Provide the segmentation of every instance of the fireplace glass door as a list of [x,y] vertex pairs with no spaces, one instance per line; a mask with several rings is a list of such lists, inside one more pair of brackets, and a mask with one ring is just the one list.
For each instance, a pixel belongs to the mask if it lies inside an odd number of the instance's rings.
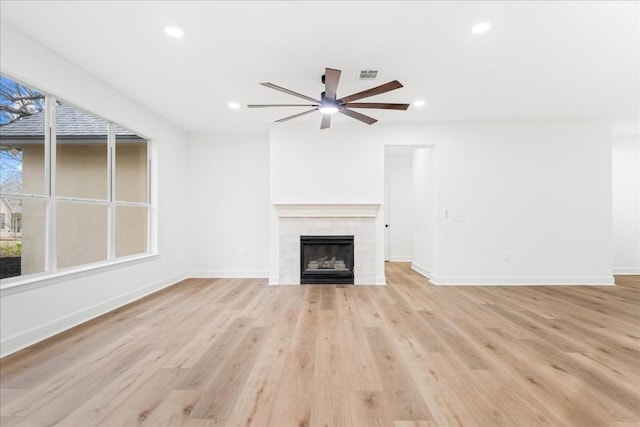
[[301,284],[354,284],[354,279],[353,269],[354,267],[354,236],[300,236]]

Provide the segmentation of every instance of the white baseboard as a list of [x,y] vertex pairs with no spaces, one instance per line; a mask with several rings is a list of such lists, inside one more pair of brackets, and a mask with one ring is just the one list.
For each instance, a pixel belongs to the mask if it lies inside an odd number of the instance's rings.
[[432,273],[426,268],[415,263],[412,263],[412,264],[411,268],[428,279],[432,276]]
[[187,277],[192,278],[257,278],[266,279],[270,277],[268,272],[264,272],[260,271],[256,272],[238,271],[194,271],[187,273]]
[[142,287],[130,292],[53,320],[46,323],[5,338],[0,341],[0,346],[1,350],[0,357],[4,357],[86,322],[107,313],[179,282],[187,278],[187,274],[180,274]]
[[271,285],[279,285],[279,276],[269,276],[269,280],[268,284]]
[[615,285],[613,276],[579,277],[443,277],[431,276],[430,280],[434,285],[443,286],[471,286],[475,285],[484,286],[547,286],[570,285],[593,285],[597,286],[610,285]]
[[427,269],[413,262],[412,269],[430,280],[434,285],[443,286],[454,286],[458,285],[463,286],[535,286],[572,285],[595,285],[599,286],[606,285],[615,285],[613,276],[593,277],[439,277],[433,274]]
[[382,286],[386,286],[386,277],[384,276],[376,276],[375,285]]
[[395,257],[390,257],[389,262],[410,262],[412,261],[412,257],[408,256],[397,256]]
[[613,274],[616,275],[640,275],[640,267],[614,267],[613,270]]

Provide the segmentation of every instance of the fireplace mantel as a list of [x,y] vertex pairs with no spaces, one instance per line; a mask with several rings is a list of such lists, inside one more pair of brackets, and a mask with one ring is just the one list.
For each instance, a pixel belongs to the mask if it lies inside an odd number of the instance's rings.
[[376,218],[380,204],[368,203],[360,204],[274,204],[278,217],[283,218]]

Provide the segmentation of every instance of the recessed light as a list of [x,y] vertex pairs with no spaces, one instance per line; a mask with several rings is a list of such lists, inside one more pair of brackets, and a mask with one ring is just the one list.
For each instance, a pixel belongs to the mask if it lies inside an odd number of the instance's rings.
[[236,102],[229,102],[228,105],[229,108],[232,109],[238,109],[240,108],[240,104]]
[[175,38],[179,38],[183,37],[184,33],[180,28],[171,26],[169,26],[164,29],[166,34],[170,36]]
[[486,32],[490,30],[491,28],[491,23],[489,22],[483,22],[475,24],[470,31],[474,34],[481,34]]
[[416,107],[422,107],[426,105],[426,101],[424,100],[417,100],[412,104]]

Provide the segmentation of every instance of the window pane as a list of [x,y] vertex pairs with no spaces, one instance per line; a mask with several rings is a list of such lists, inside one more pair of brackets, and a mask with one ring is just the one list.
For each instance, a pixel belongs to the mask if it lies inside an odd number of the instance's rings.
[[44,95],[30,88],[13,81],[0,75],[0,105],[4,108],[0,109],[0,192],[7,193],[45,194],[44,162],[45,120],[44,104],[45,100]]
[[146,207],[116,206],[116,256],[119,257],[136,254],[147,252],[147,226],[148,210]]
[[59,202],[57,213],[57,268],[62,268],[106,260],[107,254],[108,207],[104,205],[99,205],[65,202]]
[[0,198],[0,218],[5,220],[0,222],[0,270],[0,278],[12,277],[43,272],[45,267],[46,202],[42,201]]
[[108,121],[64,103],[57,103],[56,108],[56,162],[57,166],[56,173],[57,184],[56,189],[58,196],[107,200],[107,179]]
[[120,201],[147,203],[147,196],[148,192],[147,187],[147,141],[127,129],[116,127],[116,150],[115,173],[116,182],[115,189],[115,200]]

